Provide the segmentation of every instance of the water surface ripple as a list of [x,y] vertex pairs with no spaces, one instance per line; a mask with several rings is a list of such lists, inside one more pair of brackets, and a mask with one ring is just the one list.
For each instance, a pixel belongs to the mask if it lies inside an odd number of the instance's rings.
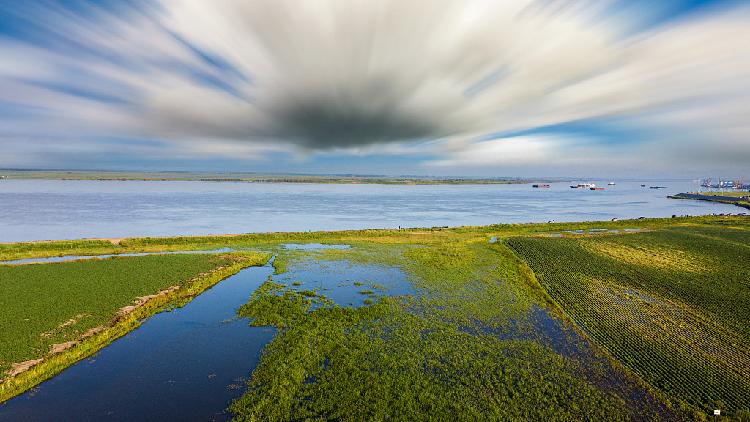
[[729,205],[698,201],[667,199],[666,195],[697,190],[699,186],[689,181],[646,182],[647,186],[657,184],[668,189],[652,189],[641,187],[641,182],[621,182],[603,191],[568,188],[569,183],[553,183],[549,189],[534,189],[530,184],[512,185],[377,185],[253,183],[233,182],[7,180],[0,182],[0,242],[58,239],[195,235],[228,233],[448,226],[557,221],[607,220],[614,218],[661,217],[686,214],[735,213],[745,210]]

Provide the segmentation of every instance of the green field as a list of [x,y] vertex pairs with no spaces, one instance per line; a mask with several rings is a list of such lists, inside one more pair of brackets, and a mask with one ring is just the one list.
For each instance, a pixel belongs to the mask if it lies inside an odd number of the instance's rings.
[[[585,420],[701,420],[718,408],[733,419],[750,416],[750,284],[750,218],[720,216],[607,222],[506,225],[446,229],[372,230],[308,233],[280,233],[193,237],[25,243],[0,245],[0,259],[63,255],[243,247],[275,254],[275,275],[262,285],[237,312],[257,326],[275,326],[276,334],[249,380],[246,392],[229,407],[238,420],[340,419]],[[0,280],[36,279],[37,291],[20,292],[30,298],[41,296],[47,279],[68,280],[64,312],[45,325],[32,326],[18,317],[8,321],[3,345],[25,338],[39,339],[41,333],[53,332],[53,339],[26,349],[42,351],[65,339],[64,333],[73,328],[59,326],[81,314],[89,314],[72,325],[79,332],[102,323],[138,296],[158,291],[222,263],[210,255],[171,255],[59,264],[0,267]],[[407,277],[414,294],[390,296],[384,294],[375,269],[369,282],[353,282],[362,307],[340,305],[303,280],[277,281],[312,262],[353,264],[398,269]],[[89,266],[113,279],[129,280],[161,274],[144,290],[127,287],[102,304],[90,285],[70,283],[81,278],[75,266]],[[283,243],[351,244],[351,249],[305,250],[285,249]],[[18,316],[24,307],[9,298],[10,309]],[[270,255],[255,254],[258,264]],[[30,276],[2,271],[29,271]],[[47,303],[52,309],[64,302]]]
[[745,225],[724,227],[678,227],[634,235],[567,238],[518,237],[508,240],[508,244],[527,261],[546,290],[581,327],[618,359],[653,385],[677,400],[683,400],[707,411],[711,408],[735,410],[750,408],[750,268],[750,230]]

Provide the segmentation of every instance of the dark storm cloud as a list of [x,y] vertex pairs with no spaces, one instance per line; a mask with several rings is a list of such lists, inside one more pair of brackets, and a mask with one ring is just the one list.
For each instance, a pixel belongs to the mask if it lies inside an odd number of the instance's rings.
[[331,148],[344,146],[365,145],[376,143],[401,141],[410,139],[427,138],[444,135],[439,129],[439,124],[419,117],[413,117],[402,114],[397,109],[361,110],[354,104],[347,104],[311,99],[304,102],[288,104],[276,114],[276,124],[285,138],[296,139],[308,148]]

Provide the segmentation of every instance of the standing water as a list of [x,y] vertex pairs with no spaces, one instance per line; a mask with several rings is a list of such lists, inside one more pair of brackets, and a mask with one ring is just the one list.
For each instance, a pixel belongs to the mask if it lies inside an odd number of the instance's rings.
[[182,307],[153,316],[140,327],[114,342],[91,357],[79,362],[35,388],[0,405],[0,421],[25,421],[46,420],[65,421],[98,420],[225,420],[231,416],[224,412],[230,402],[242,393],[246,380],[258,362],[262,349],[273,338],[273,329],[266,327],[249,327],[247,319],[236,319],[235,312],[273,271],[270,263],[262,267],[250,267],[219,283]]

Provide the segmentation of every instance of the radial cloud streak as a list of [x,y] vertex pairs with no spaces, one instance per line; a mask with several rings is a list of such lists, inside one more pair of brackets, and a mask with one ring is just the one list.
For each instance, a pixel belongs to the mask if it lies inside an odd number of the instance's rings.
[[[745,115],[750,96],[749,8],[733,4],[655,20],[653,14],[623,11],[622,2],[570,2],[458,0],[404,0],[238,1],[173,0],[161,2],[142,1],[116,6],[85,4],[73,7],[43,2],[26,2],[4,12],[22,24],[0,30],[0,145],[6,153],[0,164],[56,163],[69,145],[85,161],[85,144],[91,144],[92,160],[109,147],[137,162],[146,141],[153,156],[205,159],[211,157],[248,162],[282,154],[291,166],[300,157],[409,154],[424,171],[448,172],[498,166],[517,169],[554,163],[587,168],[630,168],[636,163],[679,168],[686,165],[742,168],[750,159],[750,124]],[[134,143],[102,141],[114,136]]]

